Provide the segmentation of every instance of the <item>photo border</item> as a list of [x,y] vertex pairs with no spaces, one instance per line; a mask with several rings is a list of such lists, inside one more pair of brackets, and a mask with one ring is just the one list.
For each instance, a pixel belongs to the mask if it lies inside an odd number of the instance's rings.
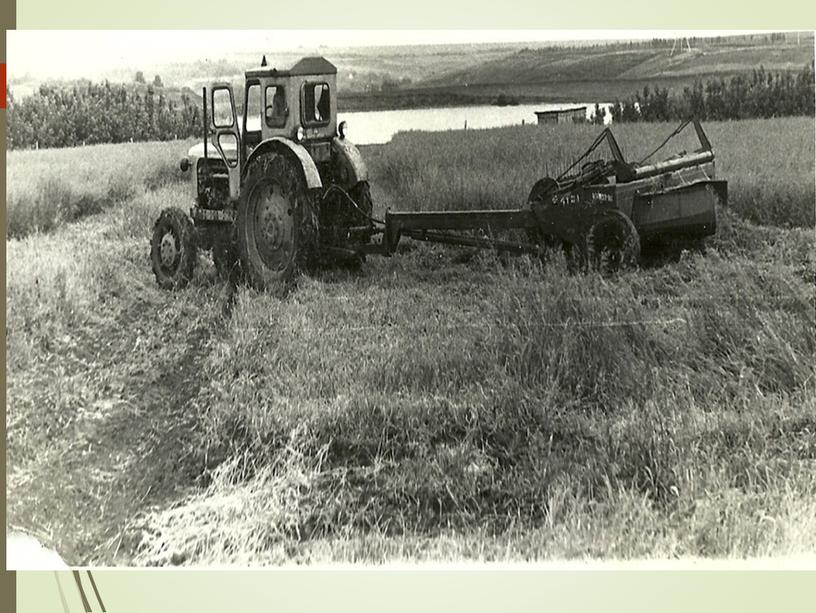
[[[701,565],[705,570],[531,570],[522,565],[507,567],[473,565],[473,570],[449,570],[442,567],[350,570],[100,570],[93,573],[111,613],[134,611],[283,611],[405,611],[419,609],[442,610],[674,611],[735,609],[740,611],[809,610],[816,598],[816,574],[810,560],[801,565],[808,571],[724,570]],[[358,0],[336,3],[320,0],[308,3],[314,14],[287,10],[284,2],[260,3],[255,0],[233,0],[229,4],[188,0],[147,0],[125,4],[99,0],[27,0],[17,8],[12,2],[0,3],[3,29],[2,62],[6,62],[6,29],[152,28],[181,29],[240,28],[248,23],[268,24],[269,28],[458,29],[507,28],[592,29],[704,28],[782,30],[815,28],[816,3],[787,2],[751,6],[732,0],[715,3],[699,0],[656,5],[653,1],[640,0],[613,7],[601,0],[547,6],[532,0],[505,2],[488,9],[471,7],[462,0],[446,3],[424,0],[388,7],[374,0]],[[43,611],[55,609],[59,582],[75,598],[69,572],[6,571],[5,529],[0,537],[4,565],[0,574],[0,611]],[[3,399],[1,476],[6,479],[5,398]],[[6,491],[3,487],[0,512],[6,525]],[[5,200],[5,146],[0,184]],[[734,560],[735,567],[751,569],[758,566]],[[5,273],[6,249],[4,244],[0,263]],[[5,140],[6,121],[1,121],[0,131]],[[217,13],[228,6],[226,17]]]

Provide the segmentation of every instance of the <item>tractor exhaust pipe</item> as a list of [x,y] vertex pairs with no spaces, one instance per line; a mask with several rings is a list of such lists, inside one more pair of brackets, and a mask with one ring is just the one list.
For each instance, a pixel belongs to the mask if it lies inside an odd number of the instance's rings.
[[207,88],[203,86],[202,91],[202,100],[203,110],[202,114],[203,120],[203,140],[205,166],[207,165],[208,155],[208,128],[207,105],[206,94]]

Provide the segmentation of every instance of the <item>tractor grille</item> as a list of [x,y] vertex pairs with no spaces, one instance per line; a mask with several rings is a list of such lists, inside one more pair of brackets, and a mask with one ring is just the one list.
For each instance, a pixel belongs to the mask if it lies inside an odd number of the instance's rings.
[[307,143],[306,147],[310,154],[310,155],[315,162],[326,162],[330,160],[331,156],[331,146],[330,142],[314,142],[312,143]]

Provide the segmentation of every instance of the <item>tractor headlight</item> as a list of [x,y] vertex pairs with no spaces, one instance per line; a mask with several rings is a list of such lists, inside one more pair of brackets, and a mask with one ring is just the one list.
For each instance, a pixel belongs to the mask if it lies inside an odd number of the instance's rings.
[[189,159],[185,157],[180,160],[179,167],[182,172],[186,172],[191,166]]
[[344,139],[346,135],[347,131],[347,122],[345,121],[341,121],[338,126],[338,131],[340,139]]
[[298,127],[295,134],[295,138],[298,142],[302,142],[304,140],[305,136],[305,131],[303,127],[302,126],[298,126]]

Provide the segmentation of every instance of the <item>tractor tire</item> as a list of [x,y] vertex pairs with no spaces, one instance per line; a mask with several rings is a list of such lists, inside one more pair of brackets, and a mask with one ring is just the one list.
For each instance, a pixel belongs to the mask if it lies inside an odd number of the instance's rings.
[[314,256],[316,244],[316,227],[311,200],[299,161],[295,158],[276,152],[261,154],[252,161],[247,169],[235,223],[239,258],[242,271],[251,285],[259,290],[271,291],[281,295],[286,293],[295,274],[306,268]]
[[[373,203],[370,192],[370,187],[368,181],[360,181],[348,190],[348,194],[357,206],[350,215],[346,217],[346,221],[355,225],[369,224],[373,213]],[[332,255],[322,260],[323,265],[329,268],[337,267],[352,272],[360,272],[366,259],[365,254],[354,254],[356,255],[342,256]],[[346,204],[344,199],[343,205],[350,206]]]
[[164,209],[161,213],[154,226],[151,242],[151,258],[152,268],[158,284],[162,289],[175,290],[181,289],[187,285],[192,278],[197,255],[196,231],[192,221],[181,209],[174,207]]
[[603,212],[593,223],[586,234],[584,248],[584,260],[588,269],[606,273],[611,273],[637,266],[640,255],[640,242],[638,232],[631,220],[623,213],[614,209]]
[[360,181],[349,190],[349,194],[368,218],[364,221],[368,222],[373,212],[373,204],[370,192],[370,187],[368,181]]

